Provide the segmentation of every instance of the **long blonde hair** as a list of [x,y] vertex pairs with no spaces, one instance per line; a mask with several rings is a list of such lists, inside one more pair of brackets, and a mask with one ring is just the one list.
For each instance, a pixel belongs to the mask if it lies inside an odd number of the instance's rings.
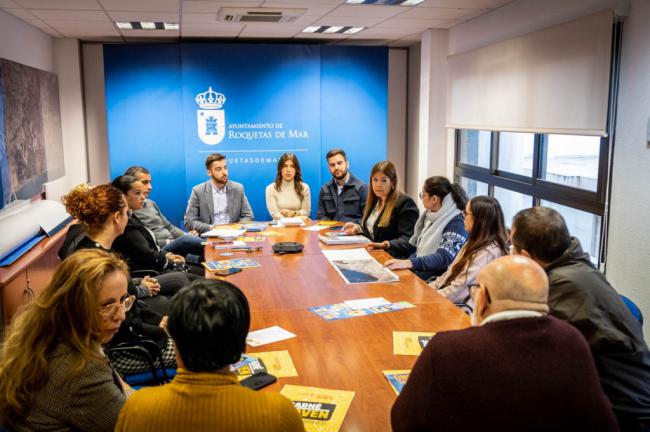
[[393,163],[389,161],[380,161],[374,165],[371,171],[366,205],[362,221],[365,222],[377,203],[378,199],[372,187],[372,177],[377,173],[381,173],[385,175],[391,180],[392,188],[387,197],[379,222],[379,227],[385,227],[389,226],[391,217],[399,195],[398,188],[398,181],[396,169]]
[[31,406],[34,394],[48,382],[48,358],[57,345],[63,343],[70,347],[73,358],[70,378],[77,376],[85,368],[87,361],[101,361],[100,347],[101,341],[101,319],[97,311],[99,289],[106,277],[116,271],[128,274],[127,265],[113,254],[97,249],[84,249],[74,253],[60,264],[47,288],[13,320],[10,332],[0,350],[0,418],[4,426],[12,426],[24,418]]

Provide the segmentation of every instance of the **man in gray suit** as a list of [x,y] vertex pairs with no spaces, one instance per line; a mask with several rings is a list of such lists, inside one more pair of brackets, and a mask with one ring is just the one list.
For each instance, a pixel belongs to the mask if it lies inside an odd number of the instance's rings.
[[241,222],[249,222],[253,220],[253,213],[244,191],[243,184],[228,180],[228,171],[226,157],[215,152],[206,158],[206,170],[210,180],[195,186],[192,191],[184,217],[185,227],[189,230],[195,230],[199,233],[203,233],[218,225]]

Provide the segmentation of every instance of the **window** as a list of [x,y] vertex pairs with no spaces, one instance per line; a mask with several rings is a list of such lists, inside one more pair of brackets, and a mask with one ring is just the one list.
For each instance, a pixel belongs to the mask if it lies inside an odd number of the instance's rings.
[[601,256],[601,242],[605,201],[605,189],[607,176],[608,138],[549,134],[517,133],[461,130],[457,132],[455,177],[471,198],[477,195],[491,195],[498,199],[503,209],[506,225],[510,227],[513,216],[520,210],[537,204],[554,208],[563,215],[572,235],[579,239],[585,251],[589,253],[594,263],[598,263]]

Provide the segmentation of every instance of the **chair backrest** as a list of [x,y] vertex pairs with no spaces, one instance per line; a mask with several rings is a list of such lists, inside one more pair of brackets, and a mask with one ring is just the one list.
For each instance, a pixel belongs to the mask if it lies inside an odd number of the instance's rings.
[[641,325],[643,325],[643,315],[641,311],[637,305],[631,300],[627,297],[621,294],[619,295],[627,307],[634,317],[638,320]]

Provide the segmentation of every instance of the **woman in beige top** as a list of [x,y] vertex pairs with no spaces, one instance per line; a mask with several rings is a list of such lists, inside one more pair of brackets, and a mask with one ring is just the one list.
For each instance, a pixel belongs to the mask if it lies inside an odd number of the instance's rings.
[[464,303],[471,304],[471,300],[469,287],[476,282],[476,277],[481,269],[491,261],[503,255],[508,254],[508,243],[503,213],[498,201],[494,197],[484,196],[478,196],[471,199],[462,212],[464,219],[465,229],[469,234],[468,239],[446,271],[429,285],[439,290],[437,291],[454,303]]
[[275,181],[267,186],[266,191],[266,202],[267,208],[272,218],[276,220],[285,217],[298,217],[309,218],[310,214],[311,204],[310,190],[308,185],[302,182],[302,176],[299,162],[295,154],[291,153],[285,153],[280,157],[277,167],[277,173]]

